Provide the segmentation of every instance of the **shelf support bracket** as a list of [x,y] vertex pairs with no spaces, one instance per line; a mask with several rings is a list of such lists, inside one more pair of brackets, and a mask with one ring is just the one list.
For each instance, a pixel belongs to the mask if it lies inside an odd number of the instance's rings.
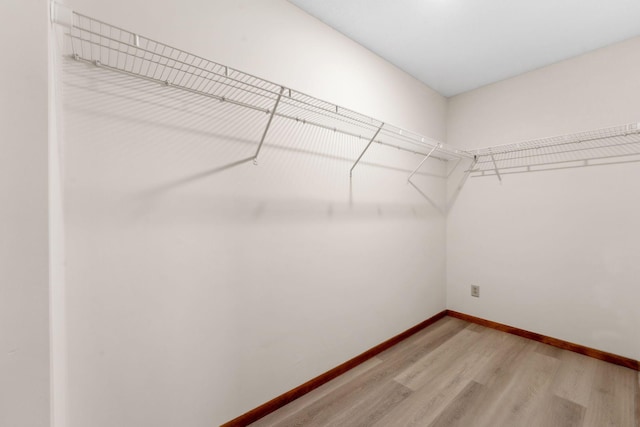
[[361,159],[370,146],[372,144],[384,125],[384,123],[382,123],[368,143],[364,150],[362,152],[353,165],[350,170],[350,177],[352,177],[352,173],[354,169]]
[[496,175],[500,182],[502,182],[501,176],[498,169],[497,164],[494,157],[492,153],[489,153],[489,155],[493,163]]
[[260,141],[253,159],[254,164],[257,164],[258,157],[266,137],[280,101],[285,89],[284,86],[282,86],[277,98],[274,106],[270,113],[268,121]]
[[420,168],[433,153],[434,151],[440,147],[440,144],[436,144],[431,150],[424,158],[412,173],[411,173],[407,179],[408,182],[411,182],[411,178],[415,175]]

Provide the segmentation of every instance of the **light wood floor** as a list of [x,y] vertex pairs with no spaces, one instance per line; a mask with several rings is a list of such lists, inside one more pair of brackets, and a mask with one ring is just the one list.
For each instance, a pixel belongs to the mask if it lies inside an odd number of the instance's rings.
[[557,426],[606,426],[639,427],[640,395],[640,378],[636,371],[446,316],[433,325],[383,353],[253,424],[252,426],[364,426],[368,427],[413,426],[515,427],[520,426],[550,427]]

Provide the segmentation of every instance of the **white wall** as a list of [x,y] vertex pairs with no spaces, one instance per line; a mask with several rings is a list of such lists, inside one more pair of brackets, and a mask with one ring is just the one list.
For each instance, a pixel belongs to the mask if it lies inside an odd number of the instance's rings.
[[3,53],[0,71],[0,255],[0,426],[37,427],[49,425],[49,396],[48,252],[47,81],[47,4],[43,1],[8,0],[0,2],[0,16],[4,17],[0,32],[0,49]]
[[[221,171],[222,167],[250,156],[266,122],[265,115],[241,110],[230,116],[226,105],[67,60],[62,65],[67,271],[66,292],[69,426],[208,426],[224,422],[290,389],[431,316],[445,308],[445,218],[405,182],[408,174],[421,158],[381,146],[372,147],[355,172],[350,206],[348,168],[367,142],[275,119],[258,167],[247,162]],[[285,85],[436,138],[445,138],[446,99],[283,0],[223,1],[124,1],[70,0],[66,3],[76,10]],[[437,204],[445,202],[445,179],[422,175],[417,180]],[[442,162],[430,161],[426,168],[436,175],[444,173]]]
[[[640,359],[640,310],[636,307],[640,296],[638,281],[640,274],[640,228],[637,223],[640,201],[637,195],[640,163],[507,175],[501,185],[495,176],[469,179],[455,201],[447,219],[447,302],[448,308],[633,358]],[[449,102],[447,121],[448,142],[462,147],[477,148],[640,121],[640,60],[637,53],[640,48],[640,37],[451,98]],[[471,284],[481,285],[481,298],[471,298],[469,288]],[[449,184],[449,199],[453,199],[457,175]]]

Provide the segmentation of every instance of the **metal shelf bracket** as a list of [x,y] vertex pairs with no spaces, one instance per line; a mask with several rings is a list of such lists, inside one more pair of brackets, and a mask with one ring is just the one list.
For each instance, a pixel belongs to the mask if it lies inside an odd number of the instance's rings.
[[364,150],[362,152],[353,165],[350,170],[350,177],[352,177],[352,173],[354,169],[361,159],[365,153],[374,141],[382,129],[384,125],[384,123],[382,123],[368,143]]
[[420,163],[413,171],[406,180],[410,183],[411,183],[411,179],[417,172],[420,168],[426,161],[441,145],[442,144],[436,144],[429,152]]
[[253,160],[254,165],[257,165],[257,161],[262,147],[267,134],[280,101],[285,89],[283,85],[278,95],[274,106],[271,110],[267,124],[263,133],[255,154]]
[[492,153],[489,153],[489,155],[493,163],[495,172],[497,177],[500,182],[502,182],[501,176],[499,172],[497,164],[494,157]]

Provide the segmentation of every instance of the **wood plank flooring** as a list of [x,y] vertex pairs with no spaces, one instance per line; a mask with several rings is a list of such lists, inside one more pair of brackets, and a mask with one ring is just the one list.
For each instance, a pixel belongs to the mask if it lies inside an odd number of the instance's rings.
[[640,374],[633,370],[450,317],[445,318],[352,370],[256,422],[251,426],[349,426],[384,427],[393,426],[474,427],[527,426],[640,427]]

